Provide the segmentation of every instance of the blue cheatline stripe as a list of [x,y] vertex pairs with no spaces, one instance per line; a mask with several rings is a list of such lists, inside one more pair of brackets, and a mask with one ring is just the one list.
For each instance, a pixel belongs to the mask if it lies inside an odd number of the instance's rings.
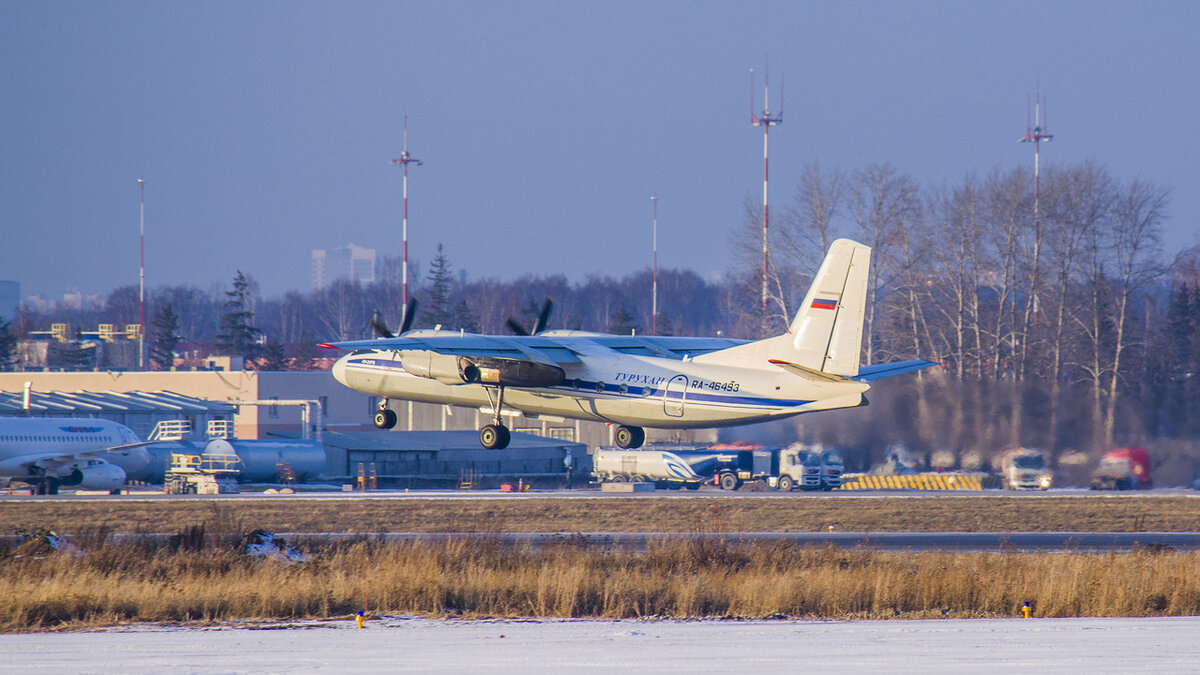
[[[687,404],[705,403],[738,405],[758,407],[797,407],[813,402],[806,399],[777,399],[762,397],[736,396],[709,393],[688,389],[686,400]],[[619,397],[646,398],[661,397],[663,393],[661,389],[638,387],[628,387],[625,395],[620,392],[621,385],[606,383],[599,389],[600,382],[579,380],[577,388],[572,379],[570,384],[542,388],[554,391],[565,391],[575,394],[615,395]],[[403,370],[400,360],[376,358],[351,359],[348,365],[396,370]],[[670,400],[677,401],[682,397],[678,395],[672,395]],[[644,393],[647,388],[649,393]]]

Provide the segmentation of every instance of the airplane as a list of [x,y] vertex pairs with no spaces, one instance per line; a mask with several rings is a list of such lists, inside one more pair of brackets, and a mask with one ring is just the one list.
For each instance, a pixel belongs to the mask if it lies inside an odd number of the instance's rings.
[[613,439],[620,448],[639,448],[645,440],[644,428],[677,429],[745,425],[817,411],[861,406],[872,381],[936,365],[924,359],[859,366],[866,302],[870,247],[847,239],[833,241],[787,333],[758,341],[696,337],[618,335],[571,330],[543,330],[551,307],[548,302],[534,329],[525,335],[499,336],[440,330],[407,330],[413,315],[411,302],[399,336],[372,320],[382,338],[321,344],[326,347],[351,351],[332,366],[333,377],[344,386],[381,398],[374,422],[379,429],[393,428],[398,418],[388,407],[388,399],[477,407],[492,414],[492,422],[480,430],[480,443],[487,449],[504,449],[511,438],[501,416],[520,414],[554,419],[577,419],[617,424]]
[[38,494],[57,494],[60,486],[78,486],[85,489],[106,490],[115,493],[126,481],[127,472],[136,471],[149,463],[149,454],[144,446],[154,443],[139,441],[127,426],[109,420],[82,418],[0,418],[0,483],[6,485],[17,480],[35,485]]

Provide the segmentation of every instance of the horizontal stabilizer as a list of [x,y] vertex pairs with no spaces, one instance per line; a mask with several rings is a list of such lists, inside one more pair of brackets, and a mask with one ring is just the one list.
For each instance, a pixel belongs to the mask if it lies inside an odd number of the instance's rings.
[[869,382],[919,370],[937,365],[937,363],[924,360],[910,360],[883,364],[876,364],[860,367],[858,375],[852,379],[862,382]]

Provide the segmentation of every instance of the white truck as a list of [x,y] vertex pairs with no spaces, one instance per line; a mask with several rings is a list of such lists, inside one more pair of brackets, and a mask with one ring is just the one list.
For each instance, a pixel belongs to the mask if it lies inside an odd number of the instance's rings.
[[[698,489],[702,482],[714,482],[724,490],[737,490],[748,482],[761,482],[783,491],[789,491],[798,487],[807,490],[821,490],[826,481],[821,451],[797,444],[781,450],[740,444],[731,444],[691,449],[673,448],[669,451],[648,449],[640,450],[598,449],[593,458],[594,476],[597,482],[654,482],[658,487]],[[840,482],[840,458],[835,453],[829,466],[837,475],[826,480]]]
[[1007,449],[1001,456],[1000,465],[1002,485],[1005,490],[1031,490],[1038,489],[1045,490],[1049,488],[1053,482],[1052,475],[1046,465],[1045,454],[1040,450],[1021,447]]

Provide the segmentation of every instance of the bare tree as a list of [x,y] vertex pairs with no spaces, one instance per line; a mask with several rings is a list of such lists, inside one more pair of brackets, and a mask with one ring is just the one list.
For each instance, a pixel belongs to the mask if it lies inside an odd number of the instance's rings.
[[900,239],[904,228],[914,225],[920,209],[916,184],[908,176],[900,174],[889,164],[874,164],[854,172],[850,187],[850,200],[851,210],[858,226],[860,240],[872,248],[872,252],[868,281],[868,305],[865,322],[867,334],[865,359],[870,363],[873,359],[876,313],[886,293],[892,290],[896,269],[891,257],[893,248]]

